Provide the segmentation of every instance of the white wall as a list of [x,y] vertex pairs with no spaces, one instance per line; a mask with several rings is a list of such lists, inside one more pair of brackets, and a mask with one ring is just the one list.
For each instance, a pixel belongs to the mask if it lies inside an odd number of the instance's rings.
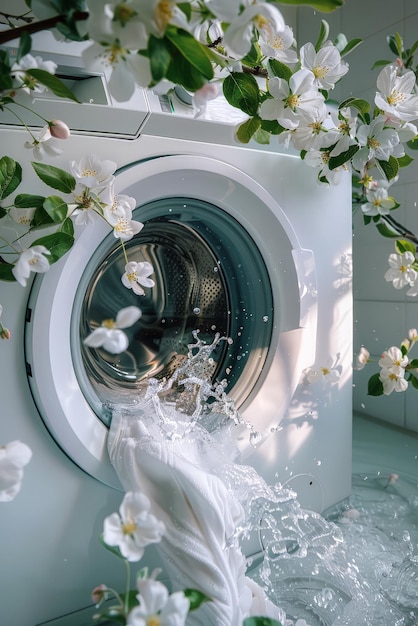
[[[315,44],[321,18],[330,24],[330,39],[342,32],[350,39],[359,37],[363,39],[363,44],[347,57],[351,70],[339,84],[334,92],[337,100],[352,95],[366,99],[373,105],[378,69],[370,70],[376,59],[394,59],[386,42],[386,36],[398,32],[404,39],[406,47],[411,46],[418,37],[418,3],[414,0],[346,0],[344,7],[330,14],[322,14],[306,7],[299,7],[296,33],[299,45],[311,41]],[[418,300],[405,296],[406,289],[396,290],[383,277],[388,268],[387,257],[394,251],[393,241],[382,237],[372,224],[365,228],[360,210],[354,217],[353,244],[354,276],[353,282],[354,304],[354,351],[358,350],[363,343],[375,358],[392,345],[399,345],[409,329],[418,327]],[[354,408],[358,411],[418,432],[417,391],[413,389],[386,397],[367,396],[367,383],[369,376],[379,371],[377,364],[370,363],[362,372],[354,372]],[[390,189],[401,207],[392,215],[418,235],[418,153],[410,152],[411,156],[417,156],[417,162],[402,170],[399,182]],[[328,224],[330,232],[339,226],[337,218],[335,224]]]

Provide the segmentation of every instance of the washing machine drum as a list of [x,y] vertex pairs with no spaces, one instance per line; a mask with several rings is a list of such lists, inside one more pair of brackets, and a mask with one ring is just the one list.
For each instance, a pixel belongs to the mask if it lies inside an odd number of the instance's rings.
[[[306,292],[307,267],[313,265],[310,253],[301,250],[291,227],[279,206],[253,179],[231,166],[210,158],[172,155],[132,164],[117,175],[117,191],[136,198],[137,204],[133,218],[144,223],[142,230],[122,247],[103,220],[86,227],[78,234],[74,248],[44,275],[35,279],[29,300],[25,343],[30,386],[40,414],[57,443],[81,468],[107,484],[118,486],[118,481],[107,458],[106,439],[114,405],[130,403],[143,391],[149,378],[169,377],[186,356],[196,329],[200,340],[211,344],[217,332],[230,340],[220,342],[212,355],[214,364],[212,380],[224,381],[239,410],[247,413],[256,430],[264,430],[278,423],[295,387],[296,381],[286,367],[299,357],[303,344],[301,278]],[[119,310],[132,305],[142,309],[140,320],[125,330],[130,344],[122,354],[112,354],[104,349],[87,347],[82,340],[105,320],[115,319]],[[123,285],[121,280],[127,261],[148,262],[153,266],[154,287],[144,287],[144,295],[138,295]]]

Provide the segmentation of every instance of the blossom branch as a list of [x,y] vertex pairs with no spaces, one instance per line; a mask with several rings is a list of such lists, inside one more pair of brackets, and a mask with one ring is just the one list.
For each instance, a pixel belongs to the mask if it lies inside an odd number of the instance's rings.
[[[22,33],[32,34],[34,33],[52,29],[60,23],[66,23],[62,15],[59,15],[29,23],[19,27],[13,28],[9,30],[0,32],[0,45],[21,37]],[[89,13],[85,11],[75,11],[72,18],[76,21],[83,21],[87,20]]]

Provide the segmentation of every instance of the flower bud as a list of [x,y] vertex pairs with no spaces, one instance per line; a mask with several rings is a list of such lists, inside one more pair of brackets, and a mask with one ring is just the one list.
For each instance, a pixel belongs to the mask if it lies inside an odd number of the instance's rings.
[[52,120],[49,124],[50,133],[52,137],[59,139],[67,139],[70,135],[70,129],[66,123],[60,120]]
[[91,596],[93,601],[97,607],[100,603],[106,599],[107,599],[108,593],[108,589],[106,585],[105,584],[101,584],[93,589]]
[[0,338],[5,340],[9,340],[11,336],[11,334],[10,330],[6,328],[0,323]]

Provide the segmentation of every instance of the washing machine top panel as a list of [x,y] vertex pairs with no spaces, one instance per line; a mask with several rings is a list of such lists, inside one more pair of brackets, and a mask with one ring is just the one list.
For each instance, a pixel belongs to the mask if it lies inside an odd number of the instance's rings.
[[[290,366],[288,336],[292,337],[291,351],[297,354],[303,343],[301,326],[306,323],[303,301],[304,268],[312,265],[312,254],[301,250],[290,224],[273,198],[250,177],[234,167],[211,158],[172,154],[135,163],[117,174],[117,191],[135,197],[138,205],[134,218],[144,223],[144,228],[121,250],[104,220],[80,231],[73,249],[44,275],[36,278],[31,292],[25,342],[30,385],[40,414],[57,443],[75,463],[102,482],[119,488],[119,482],[108,459],[106,444],[113,404],[127,401],[142,388],[149,377],[166,375],[187,352],[194,329],[210,343],[217,332],[231,340],[221,343],[214,355],[213,379],[224,380],[240,411],[260,432],[278,422],[292,395],[298,381],[281,376],[284,365]],[[142,308],[142,317],[127,331],[130,341],[128,350],[121,355],[111,355],[103,350],[87,348],[82,339],[105,319],[114,318],[118,310],[133,304]],[[155,286],[144,290],[145,296],[138,296],[122,286],[120,278],[127,260],[148,261],[153,265]],[[256,399],[268,395],[267,405],[275,407],[260,414]],[[316,330],[308,324],[306,330],[314,335]]]

